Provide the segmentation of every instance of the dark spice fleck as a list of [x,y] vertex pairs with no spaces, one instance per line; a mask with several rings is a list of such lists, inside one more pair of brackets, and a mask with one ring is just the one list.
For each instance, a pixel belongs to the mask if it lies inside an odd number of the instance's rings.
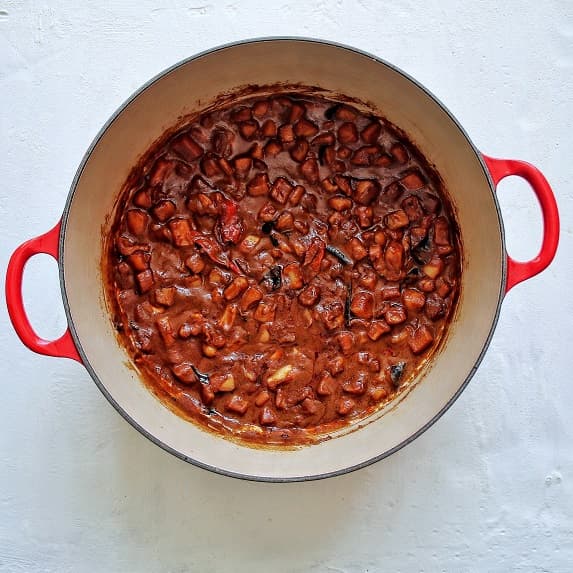
[[342,251],[336,247],[331,245],[327,245],[325,250],[337,258],[341,262],[345,265],[352,265],[353,261]]
[[430,260],[432,256],[428,237],[425,237],[416,247],[411,250],[412,256],[416,263],[423,265],[427,264]]
[[396,387],[399,386],[400,381],[404,372],[406,364],[405,362],[398,362],[398,363],[390,367],[390,374],[392,382]]
[[271,290],[275,290],[279,289],[282,285],[282,266],[278,265],[271,268],[268,273],[264,276],[261,282],[265,282]]
[[191,365],[191,369],[192,368],[200,383],[206,385],[210,383],[209,375],[205,373],[200,372],[194,365]]
[[262,232],[266,234],[270,234],[274,227],[274,223],[273,221],[269,221],[262,224]]
[[337,104],[325,110],[324,115],[327,120],[333,120],[335,116],[337,111],[341,104]]
[[351,315],[351,310],[352,288],[352,284],[348,283],[346,286],[346,298],[344,308],[344,313],[345,323],[346,327],[350,327]]

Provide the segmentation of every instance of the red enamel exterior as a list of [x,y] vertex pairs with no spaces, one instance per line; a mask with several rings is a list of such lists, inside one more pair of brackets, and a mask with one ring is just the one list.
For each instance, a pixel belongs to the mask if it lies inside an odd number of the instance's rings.
[[[177,63],[155,76],[130,96],[103,126],[83,157],[68,195],[62,221],[51,231],[20,246],[11,257],[6,276],[6,297],[11,321],[24,344],[37,353],[74,359],[84,366],[103,395],[126,421],[153,443],[180,459],[216,473],[252,481],[275,482],[307,481],[341,475],[367,466],[394,454],[426,431],[453,405],[473,377],[491,341],[505,293],[517,283],[542,271],[553,260],[559,236],[559,222],[554,197],[544,177],[528,163],[483,157],[454,116],[421,84],[386,61],[348,46],[306,38],[260,38],[215,47]],[[147,142],[156,140],[173,124],[224,94],[243,94],[244,86],[318,86],[327,94],[352,93],[358,100],[370,102],[375,109],[387,110],[387,117],[415,138],[450,188],[458,190],[455,204],[466,251],[465,284],[449,339],[420,378],[429,377],[401,401],[377,412],[368,420],[307,448],[295,448],[278,452],[273,448],[248,449],[183,422],[142,386],[123,348],[118,346],[108,314],[102,311],[105,298],[98,270],[102,232],[106,233],[117,192],[135,162],[145,151]],[[543,247],[535,260],[520,264],[507,256],[500,210],[494,196],[497,182],[509,175],[518,175],[530,182],[542,206],[544,225]],[[43,252],[57,259],[64,252],[58,263],[63,300],[70,329],[56,341],[41,340],[29,323],[22,294],[22,277],[28,258]]]
[[51,255],[58,261],[58,248],[61,220],[53,229],[38,237],[28,240],[17,248],[12,255],[7,268],[5,289],[6,299],[9,315],[15,330],[21,340],[28,348],[37,353],[49,356],[70,358],[82,363],[74,343],[69,328],[58,340],[50,341],[43,339],[36,334],[31,325],[25,311],[22,294],[22,282],[24,269],[27,262],[32,256],[42,253]]
[[509,176],[519,176],[526,180],[532,188],[539,202],[542,211],[543,221],[543,239],[541,249],[535,258],[527,262],[519,262],[507,256],[507,272],[506,293],[517,284],[536,275],[542,271],[551,263],[555,256],[559,240],[560,224],[556,200],[549,183],[541,172],[534,166],[529,163],[520,160],[500,159],[494,158],[481,154],[487,166],[495,186],[503,179]]

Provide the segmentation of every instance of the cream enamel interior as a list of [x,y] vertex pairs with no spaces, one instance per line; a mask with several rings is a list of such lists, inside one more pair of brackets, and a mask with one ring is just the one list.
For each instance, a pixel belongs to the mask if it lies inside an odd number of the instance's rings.
[[[452,119],[428,94],[398,71],[370,57],[339,46],[303,40],[269,40],[228,46],[183,63],[151,83],[119,113],[97,141],[72,192],[65,224],[63,251],[64,286],[70,321],[82,351],[102,388],[130,420],[176,454],[219,471],[259,479],[282,480],[308,478],[339,472],[364,463],[397,447],[434,419],[458,393],[480,357],[495,320],[502,290],[504,262],[501,224],[489,183],[474,149]],[[109,215],[126,176],[146,148],[183,115],[204,107],[220,94],[250,84],[280,83],[318,86],[329,92],[343,93],[372,103],[379,112],[407,133],[442,176],[454,202],[462,236],[464,253],[463,284],[456,317],[450,328],[447,340],[422,379],[399,405],[357,431],[311,446],[290,450],[252,449],[218,437],[179,418],[160,403],[140,382],[124,350],[118,344],[105,306],[100,264],[103,231],[109,226]]]

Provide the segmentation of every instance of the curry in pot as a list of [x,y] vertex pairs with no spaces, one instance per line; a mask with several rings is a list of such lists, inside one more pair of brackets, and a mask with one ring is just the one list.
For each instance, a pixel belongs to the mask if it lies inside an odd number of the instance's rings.
[[453,211],[441,181],[408,138],[383,118],[363,113],[347,103],[338,103],[311,95],[279,94],[252,98],[203,113],[154,145],[132,172],[117,208],[107,255],[109,297],[113,304],[117,331],[150,388],[174,410],[202,426],[250,444],[296,445],[318,439],[379,409],[405,387],[442,341],[459,291],[461,251]]

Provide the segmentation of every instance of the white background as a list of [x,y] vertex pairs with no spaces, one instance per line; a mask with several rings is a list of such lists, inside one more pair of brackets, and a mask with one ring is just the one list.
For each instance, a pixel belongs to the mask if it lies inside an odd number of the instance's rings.
[[[14,335],[2,300],[0,319],[0,572],[249,571],[295,572],[462,571],[571,571],[573,566],[573,528],[572,223],[573,13],[571,1],[407,1],[240,0],[146,1],[105,2],[0,0],[0,268],[3,274],[10,254],[19,243],[48,230],[59,219],[74,172],[91,140],[108,117],[143,82],[180,59],[221,43],[262,35],[305,35],[340,41],[371,52],[406,70],[433,91],[456,115],[480,149],[488,154],[529,160],[543,170],[555,189],[562,215],[561,247],[551,269],[514,289],[506,299],[491,347],[475,378],[452,409],[426,434],[388,460],[344,477],[311,483],[276,485],[244,482],[211,474],[172,458],[142,437],[113,410],[78,363],[32,355]],[[510,252],[522,259],[535,255],[541,236],[540,213],[526,184],[516,180],[502,184],[500,192]],[[31,261],[25,278],[26,304],[39,333],[52,338],[65,327],[55,263],[43,255]]]

